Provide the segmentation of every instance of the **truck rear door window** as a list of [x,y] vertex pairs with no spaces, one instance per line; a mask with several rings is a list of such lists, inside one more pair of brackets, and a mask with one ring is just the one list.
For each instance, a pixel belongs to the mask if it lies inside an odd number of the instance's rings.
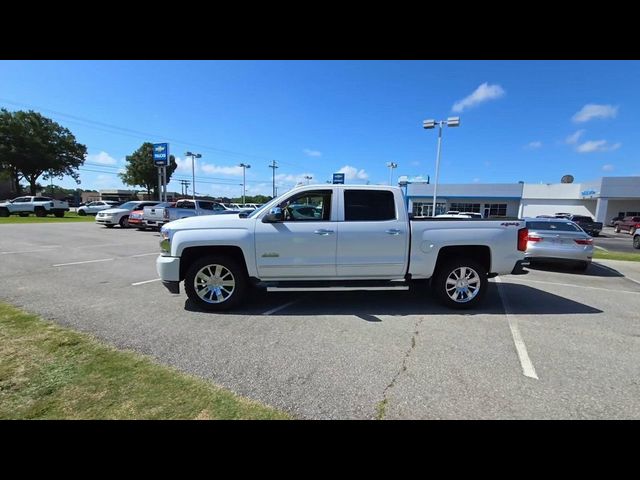
[[379,221],[392,220],[396,219],[396,212],[394,195],[391,191],[381,190],[344,190],[345,212],[345,221]]

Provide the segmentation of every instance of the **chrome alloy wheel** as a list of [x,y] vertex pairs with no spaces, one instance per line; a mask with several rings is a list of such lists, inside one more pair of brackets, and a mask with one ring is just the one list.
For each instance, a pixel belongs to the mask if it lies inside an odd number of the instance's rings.
[[469,267],[458,267],[451,272],[447,278],[446,283],[446,291],[448,296],[456,303],[465,303],[471,301],[480,292],[481,280],[477,272],[473,269]]
[[222,303],[231,297],[235,289],[236,282],[234,277],[230,270],[222,265],[216,264],[211,264],[200,269],[195,276],[194,281],[194,288],[198,296],[204,301],[208,303],[217,304]]

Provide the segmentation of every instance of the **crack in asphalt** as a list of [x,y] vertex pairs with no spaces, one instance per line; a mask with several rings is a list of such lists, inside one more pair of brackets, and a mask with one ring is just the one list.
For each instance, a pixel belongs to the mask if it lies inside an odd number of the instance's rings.
[[401,367],[394,376],[389,384],[385,388],[382,393],[383,399],[376,404],[376,420],[383,420],[386,415],[386,411],[389,401],[387,395],[390,389],[394,387],[400,375],[407,370],[407,362],[412,352],[416,346],[416,339],[419,334],[419,327],[426,317],[421,316],[414,326],[414,331],[411,338],[411,345],[405,353]]

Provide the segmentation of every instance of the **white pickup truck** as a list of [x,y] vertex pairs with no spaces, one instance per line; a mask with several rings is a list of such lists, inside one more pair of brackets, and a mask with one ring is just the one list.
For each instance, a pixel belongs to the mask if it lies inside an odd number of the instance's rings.
[[407,290],[414,280],[431,279],[432,290],[441,302],[452,308],[468,308],[478,305],[487,290],[488,278],[496,275],[526,273],[522,269],[528,234],[524,220],[446,219],[410,220],[402,191],[399,187],[343,185],[312,185],[295,188],[249,214],[194,217],[165,224],[161,230],[161,255],[157,258],[156,267],[164,285],[173,293],[179,293],[179,282],[184,280],[185,290],[191,301],[202,309],[217,311],[230,309],[240,304],[252,284],[263,284],[270,291]]
[[49,214],[53,214],[57,217],[63,217],[65,212],[69,211],[69,206],[67,202],[55,200],[47,197],[35,196],[25,196],[4,202],[0,203],[0,217],[7,217],[12,214],[17,214],[21,216],[27,216],[30,214],[34,214],[39,217],[43,217]]

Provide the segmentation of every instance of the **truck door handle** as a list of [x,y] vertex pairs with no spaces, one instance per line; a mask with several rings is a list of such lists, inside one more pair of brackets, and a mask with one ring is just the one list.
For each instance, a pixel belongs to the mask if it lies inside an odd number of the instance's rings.
[[319,229],[317,230],[316,230],[312,233],[319,235],[326,236],[334,233],[334,231],[332,230],[323,229]]
[[398,229],[389,229],[388,231],[387,229],[385,233],[392,235],[398,235],[403,232],[402,231]]

